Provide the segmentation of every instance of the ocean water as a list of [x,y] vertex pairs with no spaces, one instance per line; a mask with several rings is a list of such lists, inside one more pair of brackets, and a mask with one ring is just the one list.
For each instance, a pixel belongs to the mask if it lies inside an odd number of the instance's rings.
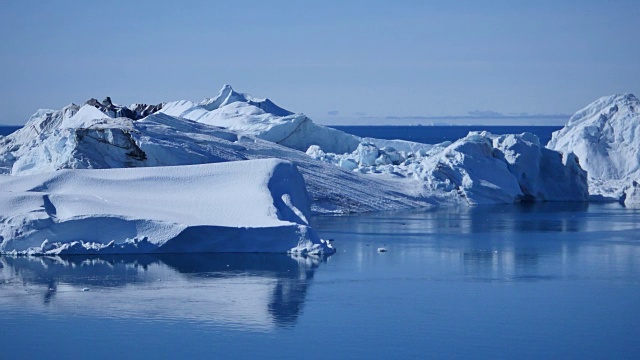
[[[0,359],[111,359],[116,358],[191,359],[371,358],[522,359],[640,359],[640,307],[637,302],[640,297],[640,212],[616,205],[556,204],[536,204],[464,207],[313,218],[313,224],[324,238],[333,238],[339,252],[328,258],[295,258],[284,255],[238,254],[37,258],[0,257]],[[388,248],[388,252],[377,252],[378,247]]]
[[21,128],[20,126],[0,126],[0,136],[5,136],[10,134]]

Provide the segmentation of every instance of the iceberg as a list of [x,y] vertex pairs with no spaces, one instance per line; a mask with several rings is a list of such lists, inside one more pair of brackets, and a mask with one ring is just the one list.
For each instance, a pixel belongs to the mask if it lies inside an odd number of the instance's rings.
[[389,145],[379,148],[370,141],[362,142],[352,153],[344,154],[325,153],[317,146],[311,146],[306,152],[310,157],[361,173],[415,179],[434,197],[439,197],[441,201],[455,201],[472,204],[512,203],[522,201],[586,201],[588,197],[587,177],[573,154],[564,154],[541,147],[537,136],[529,133],[496,136],[487,132],[471,132],[468,136],[452,143],[448,142],[435,145],[424,145],[414,152],[405,146],[405,151],[399,151]]
[[579,158],[581,167],[587,171],[588,175],[589,189],[592,200],[625,202],[626,198],[636,198],[633,182],[640,178],[640,105],[640,101],[632,94],[619,94],[600,98],[574,114],[564,128],[554,133],[546,147],[564,153],[573,153]]
[[46,173],[63,169],[98,169],[187,165],[269,158],[278,158],[293,162],[304,177],[308,192],[312,198],[311,208],[314,213],[342,213],[413,208],[430,205],[428,199],[415,193],[416,186],[410,181],[401,184],[372,178],[312,159],[304,153],[275,143],[231,130],[171,116],[158,112],[139,120],[124,118],[113,118],[92,106],[87,104],[72,111],[65,109],[56,112],[40,111],[21,129],[0,140],[0,172],[17,176]]
[[329,254],[335,251],[329,242],[320,239],[308,225],[310,208],[303,178],[292,163],[277,159],[263,159],[188,166],[97,170],[63,170],[41,174],[18,176],[0,175],[0,254],[81,254],[148,253],[236,252],[271,252],[305,254]]
[[155,105],[135,104],[126,108],[115,104],[108,98],[101,102],[92,99],[82,106],[72,104],[58,111],[39,110],[21,130],[0,140],[0,172],[15,175],[35,174],[63,169],[145,167],[189,165],[264,158],[268,157],[284,159],[297,165],[305,180],[308,191],[312,198],[312,212],[321,214],[403,209],[421,207],[444,203],[511,203],[519,201],[585,201],[583,176],[573,158],[540,147],[534,135],[516,135],[504,141],[516,141],[511,148],[491,134],[472,134],[454,143],[430,145],[398,140],[365,139],[316,124],[302,114],[295,114],[279,107],[268,99],[259,99],[235,91],[226,84],[217,96],[200,102],[178,101]]

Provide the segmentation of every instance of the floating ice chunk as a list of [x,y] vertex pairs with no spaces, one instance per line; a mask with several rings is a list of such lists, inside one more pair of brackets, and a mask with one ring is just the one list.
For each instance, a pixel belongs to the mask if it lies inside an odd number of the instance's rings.
[[374,145],[370,143],[360,143],[357,148],[355,152],[356,160],[360,166],[370,166],[375,165],[376,160],[379,156],[379,152],[378,148]]
[[636,181],[632,181],[632,183],[625,187],[623,196],[624,200],[624,206],[632,208],[640,208],[640,184]]
[[355,160],[348,158],[341,158],[338,163],[338,166],[349,170],[354,170],[359,167]]

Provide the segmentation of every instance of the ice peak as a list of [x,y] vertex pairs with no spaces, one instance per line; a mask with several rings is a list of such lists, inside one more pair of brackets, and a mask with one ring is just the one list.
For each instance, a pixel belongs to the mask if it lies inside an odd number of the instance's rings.
[[248,97],[241,93],[235,92],[229,84],[225,84],[218,93],[216,97],[212,98],[208,98],[202,101],[200,105],[201,105],[206,109],[210,111],[214,110],[226,105],[236,102],[247,102],[249,101]]
[[609,119],[616,114],[620,114],[619,116],[626,114],[637,114],[640,109],[640,101],[633,93],[622,93],[601,97],[584,108],[575,113],[570,119],[567,125],[569,126],[573,126],[579,123],[594,121],[591,119],[602,117],[606,120]]
[[587,108],[595,106],[596,107],[600,105],[604,107],[608,106],[619,105],[634,105],[640,103],[638,99],[634,94],[630,93],[623,93],[619,94],[616,94],[602,97],[590,104]]
[[547,147],[564,152],[573,152],[581,159],[581,165],[588,173],[590,178],[601,181],[637,179],[640,174],[640,158],[637,153],[637,149],[640,143],[640,101],[633,93],[623,93],[601,97],[573,115],[566,126],[562,129],[554,133]]
[[230,84],[226,84],[225,83],[215,98],[208,98],[202,101],[199,105],[208,111],[212,111],[233,103],[243,103],[260,108],[265,112],[278,116],[286,116],[291,115],[294,113],[278,106],[270,100],[266,98],[256,98],[248,94],[235,91]]

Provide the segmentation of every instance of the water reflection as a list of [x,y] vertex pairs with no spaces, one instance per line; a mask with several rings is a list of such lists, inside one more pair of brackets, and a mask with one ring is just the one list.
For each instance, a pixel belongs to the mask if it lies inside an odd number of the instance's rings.
[[276,254],[166,254],[160,255],[125,256],[0,257],[0,306],[25,310],[84,315],[116,317],[132,317],[199,321],[258,329],[293,325],[302,313],[308,290],[316,270],[327,259],[312,257],[294,257]]
[[[314,225],[324,236],[335,238],[341,250],[354,252],[358,270],[363,271],[368,267],[389,266],[411,270],[419,276],[432,273],[463,277],[467,280],[480,281],[529,281],[576,277],[602,277],[603,270],[624,279],[632,279],[639,274],[637,265],[640,258],[640,249],[636,234],[640,228],[640,211],[629,210],[617,204],[555,203],[527,203],[515,205],[440,207],[415,211],[404,211],[344,217],[316,217]],[[375,251],[378,246],[388,247],[390,252],[382,256]],[[388,271],[381,276],[401,276],[393,271]]]

